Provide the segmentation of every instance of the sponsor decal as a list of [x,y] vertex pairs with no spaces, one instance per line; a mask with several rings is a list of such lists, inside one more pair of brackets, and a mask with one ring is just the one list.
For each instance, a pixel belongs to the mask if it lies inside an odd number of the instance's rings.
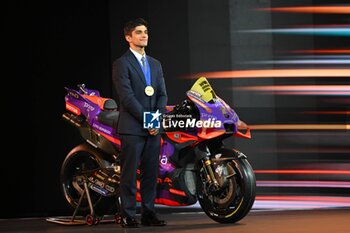
[[86,104],[85,102],[83,107],[87,109],[87,111],[93,111],[96,109],[94,107],[87,103]]
[[96,177],[102,180],[103,180],[105,179],[106,178],[98,174],[96,174]]
[[113,193],[115,190],[115,188],[111,186],[107,185],[105,187],[106,190]]
[[104,188],[105,184],[101,181],[97,179],[96,178],[94,183],[102,188]]
[[106,190],[103,189],[93,184],[91,184],[90,187],[92,190],[105,196],[106,196],[107,193]]
[[168,159],[166,155],[162,155],[160,159],[161,164],[166,165],[168,161]]
[[110,135],[111,133],[111,131],[106,129],[95,123],[94,122],[92,126],[98,130],[102,132]]
[[81,111],[80,113],[80,109],[73,105],[67,102],[66,103],[66,109],[71,112],[77,115],[80,115]]
[[68,94],[69,95],[73,97],[74,98],[79,99],[79,94],[76,93],[72,91],[69,91]]

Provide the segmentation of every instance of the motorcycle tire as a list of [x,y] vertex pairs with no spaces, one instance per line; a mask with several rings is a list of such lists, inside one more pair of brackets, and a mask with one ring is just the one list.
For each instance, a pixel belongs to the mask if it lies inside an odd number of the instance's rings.
[[[103,159],[102,153],[88,144],[84,143],[72,149],[67,155],[61,167],[60,176],[60,182],[65,199],[69,206],[75,210],[77,207],[81,196],[84,191],[84,185],[82,181],[82,172],[90,170],[100,169],[106,166],[109,162]],[[116,205],[117,197],[106,197],[90,189],[89,192],[95,214],[100,216],[116,212]],[[85,216],[92,213],[86,195],[85,195],[79,207],[78,212]]]
[[[228,178],[225,180],[225,184],[222,190],[215,192],[208,191],[208,187],[205,182],[205,175],[203,171],[199,171],[197,182],[197,196],[199,204],[208,217],[217,222],[222,223],[234,223],[245,217],[251,209],[255,201],[256,189],[256,182],[255,175],[251,166],[244,154],[236,150],[232,150],[225,148],[219,148],[214,154],[213,158],[221,156],[221,158],[235,158],[233,159],[223,160],[220,165],[222,169],[226,169]],[[221,175],[215,174],[220,170],[213,169],[216,177],[220,178]]]

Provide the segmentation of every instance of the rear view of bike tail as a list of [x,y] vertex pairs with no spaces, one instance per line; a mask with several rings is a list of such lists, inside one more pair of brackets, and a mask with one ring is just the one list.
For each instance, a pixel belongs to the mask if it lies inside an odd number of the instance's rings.
[[98,91],[88,89],[83,85],[78,85],[78,90],[75,90],[66,88],[67,94],[65,98],[67,111],[63,115],[63,119],[72,124],[79,132],[84,141],[72,149],[66,156],[62,164],[60,174],[60,181],[65,200],[74,212],[70,222],[74,222],[77,216],[83,216],[87,225],[96,225],[102,220],[104,215],[109,214],[116,214],[118,208],[117,203],[119,187],[120,171],[120,167],[118,163],[119,149],[119,145],[115,143],[119,139],[104,134],[111,128],[113,128],[113,121],[117,116],[117,112],[105,109],[100,106],[103,101],[111,106],[116,109],[110,101],[106,102],[104,98],[100,98]]

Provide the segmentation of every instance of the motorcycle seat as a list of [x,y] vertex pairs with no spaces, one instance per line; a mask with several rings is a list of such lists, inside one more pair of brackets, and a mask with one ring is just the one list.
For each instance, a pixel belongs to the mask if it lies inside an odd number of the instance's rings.
[[114,99],[104,98],[100,97],[100,101],[101,99],[103,101],[103,105],[101,104],[99,105],[101,109],[102,110],[98,116],[98,121],[102,123],[103,124],[110,126],[114,128],[117,126],[117,122],[119,117],[119,111],[117,111],[117,105]]
[[98,105],[101,110],[105,110],[110,111],[117,110],[118,108],[118,106],[114,99],[101,97],[99,96],[95,96],[83,95],[83,97]]
[[115,128],[117,127],[117,124],[119,116],[119,111],[113,110],[114,111],[102,110],[98,116],[98,121],[101,123],[109,126]]
[[118,109],[118,107],[115,101],[116,100],[110,99],[105,99],[104,103],[103,104],[103,110],[106,110],[113,111]]
[[103,110],[99,113],[98,117],[98,121],[103,124],[107,125],[111,127],[116,128],[119,115],[118,106],[114,99],[106,98],[98,96],[94,96],[84,95],[85,98],[98,105],[101,110]]

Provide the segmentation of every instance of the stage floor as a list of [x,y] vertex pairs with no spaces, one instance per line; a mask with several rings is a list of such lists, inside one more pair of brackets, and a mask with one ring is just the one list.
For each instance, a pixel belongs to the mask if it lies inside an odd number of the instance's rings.
[[[22,232],[31,233],[45,233],[49,232],[60,233],[79,233],[83,232],[104,233],[129,232],[192,232],[198,232],[202,233],[207,232],[214,233],[227,232],[252,233],[266,232],[271,233],[303,232],[308,233],[330,233],[340,233],[349,232],[350,226],[350,208],[333,208],[288,210],[266,209],[262,210],[252,209],[250,213],[240,221],[234,224],[220,224],[213,221],[198,209],[187,209],[182,211],[177,209],[171,212],[167,209],[160,209],[159,212],[160,217],[168,222],[168,225],[164,227],[142,227],[135,229],[125,229],[115,222],[103,223],[92,226],[85,225],[69,226],[57,224],[58,223],[47,222],[47,218],[0,219],[0,232],[18,233]],[[112,219],[111,216],[106,216],[106,219]]]

